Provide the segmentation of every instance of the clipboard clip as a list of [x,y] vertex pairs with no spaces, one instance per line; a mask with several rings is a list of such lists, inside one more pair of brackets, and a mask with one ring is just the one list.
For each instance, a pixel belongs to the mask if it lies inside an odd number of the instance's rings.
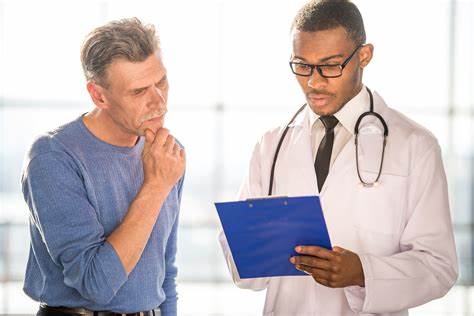
[[[249,198],[244,201],[248,202],[248,205],[251,209],[253,206],[253,202],[259,201],[261,200],[280,199],[288,198],[288,196],[280,195],[273,195],[269,196],[265,196],[257,198]],[[282,202],[285,206],[289,204],[288,203],[286,200]]]

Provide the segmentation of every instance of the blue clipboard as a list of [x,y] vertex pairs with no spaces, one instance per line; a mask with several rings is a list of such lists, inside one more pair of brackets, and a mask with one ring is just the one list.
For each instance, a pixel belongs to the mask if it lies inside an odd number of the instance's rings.
[[288,276],[307,275],[298,270],[289,262],[289,258],[297,254],[293,248],[298,245],[314,245],[332,249],[329,236],[318,196],[305,196],[303,197],[275,197],[232,202],[215,203],[216,208],[235,263],[241,279],[265,277]]

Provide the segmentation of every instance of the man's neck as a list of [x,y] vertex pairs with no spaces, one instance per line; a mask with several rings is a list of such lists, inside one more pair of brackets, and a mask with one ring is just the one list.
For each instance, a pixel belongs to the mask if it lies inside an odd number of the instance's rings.
[[115,146],[124,147],[132,147],[136,144],[138,140],[138,136],[131,134],[126,132],[112,120],[108,114],[97,108],[83,116],[83,121],[87,129],[96,137],[102,141]]

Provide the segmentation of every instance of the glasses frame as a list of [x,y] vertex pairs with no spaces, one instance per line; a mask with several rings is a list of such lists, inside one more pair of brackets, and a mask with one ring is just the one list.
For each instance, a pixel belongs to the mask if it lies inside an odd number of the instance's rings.
[[[336,78],[341,77],[344,69],[358,50],[364,46],[363,44],[357,46],[353,52],[346,59],[342,64],[324,64],[316,65],[298,62],[296,62],[290,61],[289,64],[292,71],[295,75],[306,77],[311,77],[314,73],[314,69],[316,68],[321,77],[326,78]],[[328,76],[323,74],[322,67],[339,67],[340,69],[340,74],[335,76]],[[310,73],[306,75],[295,72],[293,68],[293,65],[301,65],[308,66],[310,69]]]

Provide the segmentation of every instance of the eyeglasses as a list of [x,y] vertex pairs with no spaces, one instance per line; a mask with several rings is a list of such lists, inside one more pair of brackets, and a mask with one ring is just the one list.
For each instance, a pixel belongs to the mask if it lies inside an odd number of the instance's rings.
[[359,45],[342,64],[330,64],[316,65],[308,64],[297,62],[290,61],[289,64],[293,73],[296,75],[308,77],[312,76],[315,68],[322,77],[327,78],[335,78],[341,76],[343,70],[355,54],[359,48],[363,47],[363,45]]

